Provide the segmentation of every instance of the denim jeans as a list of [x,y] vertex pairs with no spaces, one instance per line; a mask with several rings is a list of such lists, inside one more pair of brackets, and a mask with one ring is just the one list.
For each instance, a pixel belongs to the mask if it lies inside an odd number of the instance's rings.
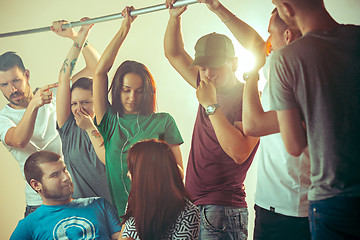
[[360,197],[340,196],[336,196],[334,197],[317,201],[309,201],[309,213],[311,234],[313,240],[352,239],[360,239]]
[[28,216],[29,214],[33,212],[38,208],[40,207],[40,205],[36,206],[31,206],[27,205],[26,208],[24,215],[24,217]]
[[310,232],[310,228],[309,224],[308,217],[296,217],[283,215],[260,207],[255,204],[255,221],[254,236],[254,240],[311,240]]
[[199,240],[209,240],[214,239],[229,240],[227,239],[236,240],[246,240],[248,235],[248,209],[228,206],[216,205],[200,205],[199,208],[201,216],[201,224],[200,229]]

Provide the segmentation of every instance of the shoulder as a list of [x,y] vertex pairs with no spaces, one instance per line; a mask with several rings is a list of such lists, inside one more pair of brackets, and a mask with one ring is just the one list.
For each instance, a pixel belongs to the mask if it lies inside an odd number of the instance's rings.
[[168,113],[164,112],[161,112],[157,113],[153,113],[150,115],[148,115],[148,117],[161,121],[174,121],[174,118]]

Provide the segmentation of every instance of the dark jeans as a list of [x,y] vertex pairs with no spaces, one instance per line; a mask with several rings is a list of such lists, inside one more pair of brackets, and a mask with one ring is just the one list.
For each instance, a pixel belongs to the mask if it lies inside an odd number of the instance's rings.
[[33,212],[42,205],[35,206],[31,206],[27,205],[26,208],[26,210],[24,214],[24,217],[28,216],[29,214]]
[[340,196],[336,196],[334,197],[317,201],[310,201],[309,206],[309,213],[312,240],[353,239],[360,239],[360,197]]
[[256,205],[254,206],[255,212],[255,219],[254,240],[310,240],[310,229],[309,222],[307,217],[296,217],[288,216],[277,213],[267,210]]

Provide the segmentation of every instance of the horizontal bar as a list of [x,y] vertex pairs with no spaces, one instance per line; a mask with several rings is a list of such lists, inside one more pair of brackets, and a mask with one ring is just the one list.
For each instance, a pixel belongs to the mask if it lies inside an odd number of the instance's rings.
[[[124,18],[123,17],[120,12],[115,14],[113,14],[99,17],[90,19],[87,20],[82,22],[80,21],[71,22],[62,26],[63,29],[75,27],[90,24],[107,21]],[[51,31],[50,25],[49,27],[45,27],[26,30],[11,32],[6,33],[2,33],[0,34],[0,38],[8,37],[13,36],[22,35],[41,32],[50,31]],[[134,16],[138,16],[139,15],[153,12],[166,9],[166,8],[165,4],[158,4],[160,5],[156,5],[139,9],[134,10],[130,12],[130,15]],[[182,0],[174,3],[173,7],[179,7],[191,4],[196,3],[199,1],[197,0]]]

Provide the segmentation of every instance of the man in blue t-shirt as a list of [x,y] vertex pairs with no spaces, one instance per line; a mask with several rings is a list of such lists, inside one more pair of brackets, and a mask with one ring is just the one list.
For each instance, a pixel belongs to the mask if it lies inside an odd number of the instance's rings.
[[19,239],[23,240],[26,239],[117,239],[120,234],[121,227],[115,208],[103,198],[85,198],[73,199],[72,196],[74,189],[72,181],[69,173],[64,162],[58,154],[47,151],[41,151],[30,155],[25,164],[24,169],[25,177],[30,186],[41,196],[43,203],[38,209],[19,222],[10,239],[12,240]]

